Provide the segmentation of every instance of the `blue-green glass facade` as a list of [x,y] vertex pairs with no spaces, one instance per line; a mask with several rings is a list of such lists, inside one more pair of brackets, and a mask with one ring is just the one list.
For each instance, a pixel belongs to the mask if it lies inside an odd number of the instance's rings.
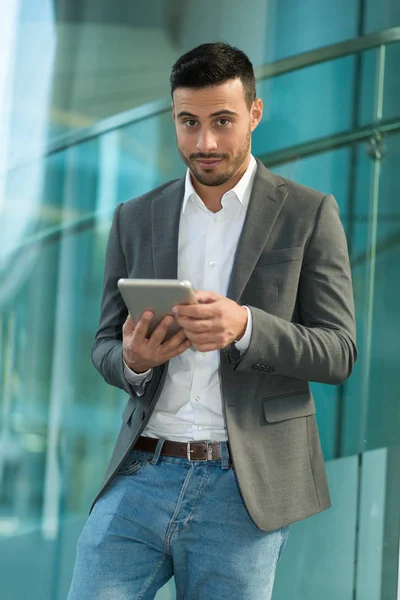
[[[77,2],[9,0],[0,9],[0,290],[0,599],[61,600],[66,597],[74,560],[76,541],[102,477],[119,428],[125,394],[105,384],[91,365],[90,352],[99,315],[105,246],[115,206],[185,172],[176,149],[174,128],[168,108],[125,120],[124,125],[64,146],[65,134],[82,130],[111,115],[168,96],[168,71],[174,59],[195,44],[221,38],[246,50],[255,66],[400,25],[400,5],[394,0],[373,1],[337,0],[220,2],[162,2],[121,3],[117,9],[107,2]],[[399,194],[400,138],[399,41],[259,81],[258,92],[265,104],[265,117],[253,137],[253,152],[277,173],[336,196],[348,239],[353,275],[360,357],[350,380],[340,387],[312,385],[333,503],[331,510],[294,525],[277,576],[274,600],[393,600],[397,594],[400,532],[400,377],[397,363],[400,352],[400,215]],[[175,597],[172,581],[156,597],[161,600]],[[368,137],[345,136],[373,124]],[[381,123],[390,123],[392,128],[379,139]],[[309,143],[318,141],[320,146],[308,151]],[[116,43],[119,34],[123,53]]]

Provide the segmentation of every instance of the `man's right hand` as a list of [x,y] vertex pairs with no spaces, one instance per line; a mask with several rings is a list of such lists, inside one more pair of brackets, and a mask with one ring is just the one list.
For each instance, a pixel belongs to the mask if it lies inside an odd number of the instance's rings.
[[191,342],[186,338],[182,329],[177,332],[173,337],[164,343],[163,342],[170,325],[174,322],[174,317],[170,315],[166,316],[157,327],[148,340],[146,337],[149,325],[153,316],[152,311],[145,311],[136,326],[129,314],[122,328],[123,338],[123,358],[128,367],[137,374],[142,373],[151,368],[158,366],[183,353],[191,346]]

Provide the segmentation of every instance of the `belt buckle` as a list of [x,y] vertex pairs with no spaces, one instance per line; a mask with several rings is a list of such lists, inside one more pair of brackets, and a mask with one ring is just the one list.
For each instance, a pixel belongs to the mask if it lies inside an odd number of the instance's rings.
[[[207,450],[206,457],[204,458],[198,458],[194,460],[198,461],[207,461],[212,460],[212,447],[211,442],[207,441],[203,442],[202,443],[206,444]],[[191,453],[192,455],[193,451],[191,448],[191,444],[195,442],[187,442],[187,459],[192,462]]]
[[191,453],[193,453],[193,450],[191,448],[191,441],[187,442],[187,457],[188,461],[191,461]]

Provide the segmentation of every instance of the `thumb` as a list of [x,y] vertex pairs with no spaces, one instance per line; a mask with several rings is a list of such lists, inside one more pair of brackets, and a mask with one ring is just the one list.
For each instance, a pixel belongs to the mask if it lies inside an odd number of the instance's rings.
[[196,291],[195,294],[198,303],[212,303],[217,301],[219,297],[215,292],[207,291]]

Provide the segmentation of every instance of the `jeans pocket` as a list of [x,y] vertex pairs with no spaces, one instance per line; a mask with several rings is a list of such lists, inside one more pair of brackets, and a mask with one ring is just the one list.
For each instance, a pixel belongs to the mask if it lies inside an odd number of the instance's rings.
[[144,460],[139,460],[133,459],[128,457],[121,465],[117,473],[117,475],[129,476],[134,474],[143,466],[149,462]]

